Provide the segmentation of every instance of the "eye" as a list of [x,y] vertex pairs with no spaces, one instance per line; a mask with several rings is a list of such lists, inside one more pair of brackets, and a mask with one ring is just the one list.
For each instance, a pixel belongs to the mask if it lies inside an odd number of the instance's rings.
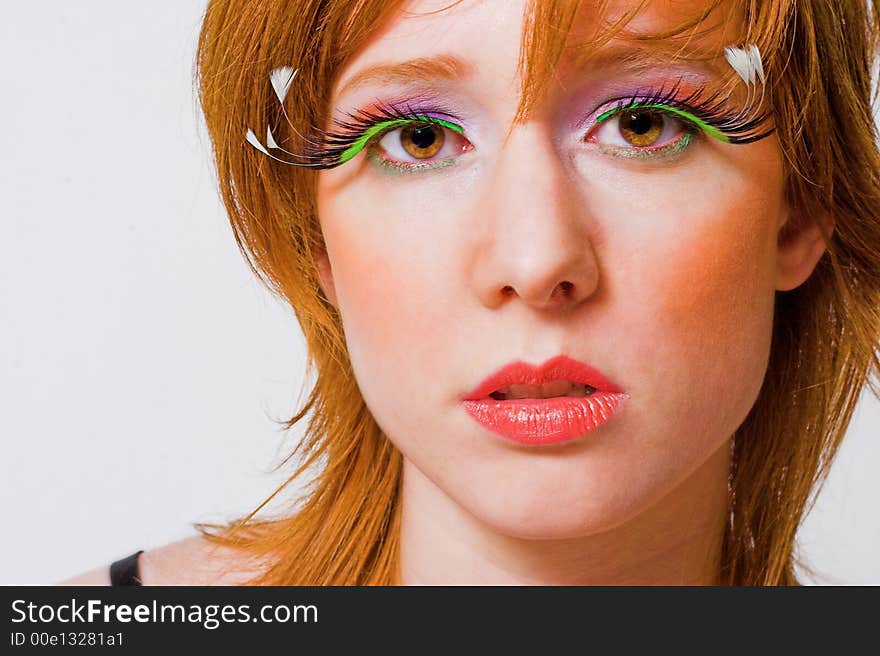
[[673,144],[691,132],[684,122],[675,118],[668,112],[653,108],[640,108],[639,107],[619,110],[598,124],[597,128],[585,140],[616,148],[631,149],[633,148],[651,150]]
[[377,156],[390,162],[404,165],[425,163],[453,158],[472,148],[471,144],[462,134],[440,124],[419,122],[396,128],[385,133],[375,145]]

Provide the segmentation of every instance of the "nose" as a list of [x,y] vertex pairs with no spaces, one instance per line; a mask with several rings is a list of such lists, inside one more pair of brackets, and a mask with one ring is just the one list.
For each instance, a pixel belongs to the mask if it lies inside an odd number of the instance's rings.
[[529,123],[515,127],[501,150],[481,195],[474,222],[476,226],[474,280],[478,295],[485,306],[496,307],[516,297],[536,310],[573,308],[594,293],[598,284],[598,265],[589,236],[590,224],[582,194],[551,140],[539,124]]

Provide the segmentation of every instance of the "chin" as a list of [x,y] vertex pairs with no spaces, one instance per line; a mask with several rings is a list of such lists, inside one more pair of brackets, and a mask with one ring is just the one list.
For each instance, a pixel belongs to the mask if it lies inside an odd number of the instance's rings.
[[550,516],[514,517],[506,515],[477,517],[498,534],[513,538],[528,540],[562,540],[587,537],[608,531],[625,522],[627,517],[599,516],[554,513]]
[[498,494],[482,496],[483,502],[466,509],[480,522],[495,532],[512,538],[536,540],[557,540],[586,537],[603,533],[620,526],[650,507],[653,500],[647,496],[629,494],[625,497],[621,496],[619,488],[612,488],[612,495],[604,494],[600,491],[592,491],[581,483],[578,496],[562,494],[549,496],[542,490],[532,489],[522,486],[509,494]]

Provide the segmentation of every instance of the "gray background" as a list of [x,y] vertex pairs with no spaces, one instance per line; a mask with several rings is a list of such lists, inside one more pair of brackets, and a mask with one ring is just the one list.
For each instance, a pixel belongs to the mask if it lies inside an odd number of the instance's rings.
[[[215,190],[207,138],[197,112],[191,81],[194,48],[204,2],[61,1],[5,5],[0,26],[2,153],[0,168],[3,236],[0,243],[0,420],[4,456],[0,460],[0,509],[5,523],[0,583],[51,583],[143,548],[151,548],[191,533],[189,522],[222,520],[250,510],[283,479],[268,469],[298,433],[284,439],[273,420],[292,413],[303,379],[304,342],[291,312],[256,283],[236,248]],[[880,584],[880,476],[880,402],[864,397],[828,483],[800,534],[801,551],[827,582]]]

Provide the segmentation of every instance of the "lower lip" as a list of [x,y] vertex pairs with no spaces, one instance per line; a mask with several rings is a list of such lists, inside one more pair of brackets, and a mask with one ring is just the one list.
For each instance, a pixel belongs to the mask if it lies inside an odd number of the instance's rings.
[[517,443],[533,446],[558,444],[570,441],[585,435],[608,421],[618,409],[621,403],[628,395],[623,393],[595,392],[588,397],[558,397],[543,399],[498,400],[490,398],[462,401],[466,411],[479,423],[492,432]]

